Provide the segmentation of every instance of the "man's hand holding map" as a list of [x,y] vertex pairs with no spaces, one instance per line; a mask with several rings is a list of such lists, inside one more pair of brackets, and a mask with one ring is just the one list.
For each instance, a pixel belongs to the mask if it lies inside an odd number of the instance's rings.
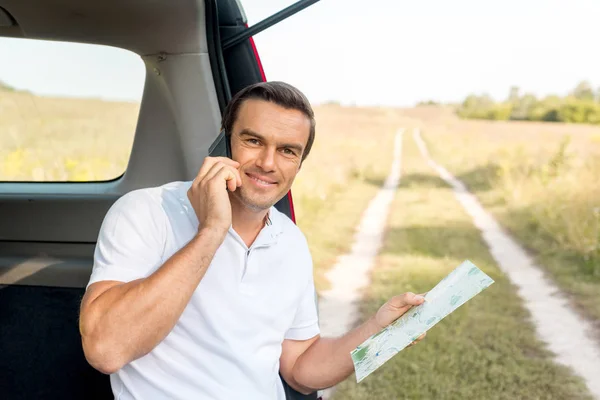
[[354,362],[357,382],[359,382],[407,346],[449,314],[493,283],[492,279],[469,261],[464,261],[425,295],[426,301],[420,305],[412,308],[390,325],[368,339],[351,352],[351,356]]

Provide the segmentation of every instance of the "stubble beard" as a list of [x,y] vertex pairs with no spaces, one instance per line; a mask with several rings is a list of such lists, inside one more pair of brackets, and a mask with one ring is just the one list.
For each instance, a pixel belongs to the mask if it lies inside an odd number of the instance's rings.
[[267,210],[271,208],[275,204],[282,198],[284,197],[287,192],[280,194],[275,197],[269,196],[261,196],[254,193],[248,193],[248,190],[242,186],[237,188],[231,195],[236,198],[239,203],[254,212],[259,212]]

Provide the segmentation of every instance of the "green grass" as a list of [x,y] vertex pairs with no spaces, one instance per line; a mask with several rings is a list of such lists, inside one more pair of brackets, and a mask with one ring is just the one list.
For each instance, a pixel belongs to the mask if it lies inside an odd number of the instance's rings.
[[[600,183],[600,127],[576,126],[566,124],[463,122],[446,118],[442,124],[425,120],[422,133],[434,159],[463,181],[482,203],[519,242],[530,251],[538,265],[545,269],[561,289],[569,295],[575,307],[600,327]],[[600,329],[596,332],[600,338]]]
[[412,139],[404,138],[403,180],[393,203],[383,248],[372,276],[372,283],[367,292],[362,308],[364,318],[372,314],[390,297],[407,291],[422,292],[429,290],[441,279],[464,260],[468,258],[497,282],[462,306],[431,329],[424,341],[412,348],[404,350],[357,385],[354,375],[339,385],[334,396],[335,400],[375,399],[589,399],[584,383],[567,369],[554,363],[550,354],[536,337],[528,315],[516,293],[515,289],[497,268],[480,235],[449,189],[422,160]]

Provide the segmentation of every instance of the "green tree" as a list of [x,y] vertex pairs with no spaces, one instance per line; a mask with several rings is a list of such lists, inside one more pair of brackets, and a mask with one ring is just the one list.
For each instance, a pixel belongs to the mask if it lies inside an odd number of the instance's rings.
[[578,99],[573,96],[571,96],[562,104],[558,112],[559,120],[564,122],[581,123],[600,124],[600,104],[585,100]]
[[500,103],[495,105],[487,111],[487,119],[494,120],[509,120],[512,112],[513,106],[509,103]]
[[589,81],[581,81],[572,91],[569,95],[563,98],[555,95],[547,96],[542,99],[538,99],[532,94],[519,95],[519,87],[511,86],[508,97],[504,102],[496,103],[487,95],[468,95],[461,104],[456,107],[456,113],[463,118],[499,120],[523,120],[557,122],[579,123],[600,124],[600,86],[595,93]]
[[546,97],[538,102],[530,109],[529,116],[529,120],[539,121],[558,122],[559,120],[559,109],[562,103],[562,99],[556,95],[552,95]]
[[494,102],[489,95],[485,94],[480,96],[474,95],[469,95],[463,102],[459,108],[458,115],[464,118],[485,119],[489,119],[489,111],[494,107]]
[[518,102],[513,106],[511,114],[510,119],[515,120],[529,120],[531,112],[537,104],[537,98],[532,94],[525,94],[523,97],[519,98]]
[[579,100],[592,101],[594,100],[595,96],[592,86],[588,81],[581,81],[575,88],[572,92],[572,94],[575,98]]

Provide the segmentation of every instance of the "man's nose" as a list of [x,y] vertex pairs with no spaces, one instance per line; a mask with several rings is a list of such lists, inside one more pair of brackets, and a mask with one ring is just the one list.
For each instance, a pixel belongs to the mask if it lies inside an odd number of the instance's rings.
[[274,169],[275,163],[275,159],[276,149],[265,147],[261,152],[259,156],[257,161],[257,165],[266,171],[270,171]]

